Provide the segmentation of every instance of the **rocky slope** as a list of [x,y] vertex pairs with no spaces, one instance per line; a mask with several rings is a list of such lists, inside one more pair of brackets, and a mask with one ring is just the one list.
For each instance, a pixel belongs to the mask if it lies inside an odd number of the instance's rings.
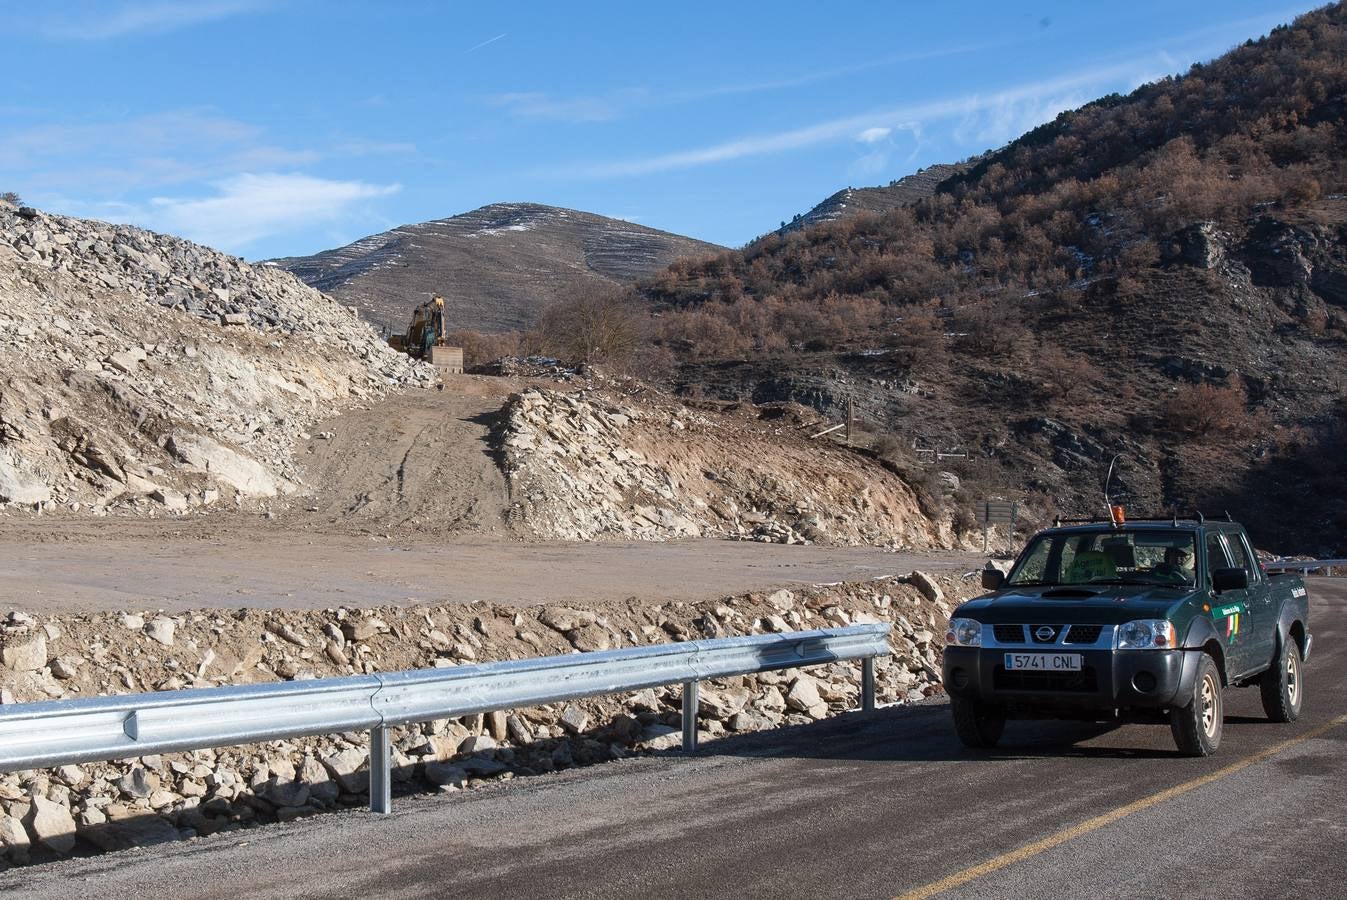
[[[938,692],[939,634],[951,605],[971,584],[914,573],[904,578],[726,598],[698,603],[643,604],[635,600],[605,608],[474,606],[326,610],[322,612],[246,611],[230,615],[208,612],[172,616],[132,613],[43,618],[13,612],[0,625],[0,697],[4,702],[309,678],[421,667],[438,667],[676,641],[883,621],[893,623],[892,655],[876,663],[879,702],[908,703]],[[349,734],[0,775],[0,866],[182,839],[367,803],[367,745],[363,735]],[[680,689],[672,687],[551,706],[461,717],[399,728],[394,737],[393,767],[401,790],[454,790],[680,746]],[[822,719],[857,706],[859,666],[847,663],[705,683],[697,710],[702,739]]]
[[348,309],[274,267],[259,267],[183,240],[134,228],[50,215],[0,202],[0,503],[40,509],[184,511],[193,506],[268,498],[290,492],[296,484],[291,451],[310,423],[352,403],[371,400],[401,386],[427,383],[432,373],[391,350]]
[[[1163,264],[1132,275],[1126,293],[1087,288],[1058,308],[1028,296],[1020,307],[1026,322],[1041,315],[1032,338],[1014,317],[994,326],[1017,337],[1008,351],[995,354],[963,347],[959,319],[913,363],[889,348],[683,365],[675,385],[697,396],[806,404],[835,419],[844,415],[850,400],[867,429],[891,436],[911,481],[952,472],[963,484],[949,502],[972,529],[971,510],[982,499],[1004,495],[1026,500],[1026,524],[1045,523],[1058,513],[1099,515],[1103,474],[1118,453],[1114,494],[1135,511],[1153,513],[1177,509],[1231,514],[1248,524],[1259,544],[1277,552],[1335,555],[1347,546],[1347,516],[1341,508],[1344,461],[1342,398],[1347,395],[1347,346],[1340,331],[1304,327],[1347,312],[1347,201],[1325,199],[1290,221],[1266,215],[1235,226],[1200,225],[1177,232],[1165,243]],[[1201,388],[1232,399],[1206,432],[1175,401]],[[961,454],[940,465],[913,447]],[[1085,364],[1062,363],[1060,347]]]
[[684,537],[715,536],[780,543],[860,544],[911,548],[949,545],[949,533],[925,514],[912,487],[876,462],[822,440],[810,440],[820,427],[798,428],[760,417],[770,411],[749,407],[730,412],[694,409],[640,385],[634,397],[614,382],[576,393],[532,389],[513,397],[505,409],[502,443],[513,503],[509,515],[519,528],[543,538],[577,540],[617,537],[660,540]]
[[278,259],[273,262],[315,287],[358,307],[368,320],[391,333],[405,331],[412,308],[435,292],[446,297],[449,327],[491,332],[518,330],[530,326],[537,312],[554,300],[561,289],[577,281],[629,283],[655,273],[680,257],[701,256],[724,249],[715,245],[591,213],[526,203],[500,203],[448,218],[400,227],[313,256]]

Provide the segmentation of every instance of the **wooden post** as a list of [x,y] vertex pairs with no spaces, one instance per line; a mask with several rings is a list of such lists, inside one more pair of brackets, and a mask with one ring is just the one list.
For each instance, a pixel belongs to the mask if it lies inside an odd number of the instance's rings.
[[854,410],[854,398],[848,396],[847,408],[846,431],[846,440],[849,445],[852,444],[855,413]]

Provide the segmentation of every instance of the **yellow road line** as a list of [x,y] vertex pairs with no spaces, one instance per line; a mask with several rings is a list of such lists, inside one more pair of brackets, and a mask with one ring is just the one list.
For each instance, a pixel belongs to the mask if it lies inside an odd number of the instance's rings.
[[1054,834],[902,894],[896,900],[924,900],[973,881],[991,873],[1033,857],[1069,841],[1109,825],[1127,816],[1153,807],[1266,760],[1290,748],[1315,738],[1336,727],[1347,725],[1347,715],[1343,715],[1315,729],[1272,746],[1228,766],[1087,820]]

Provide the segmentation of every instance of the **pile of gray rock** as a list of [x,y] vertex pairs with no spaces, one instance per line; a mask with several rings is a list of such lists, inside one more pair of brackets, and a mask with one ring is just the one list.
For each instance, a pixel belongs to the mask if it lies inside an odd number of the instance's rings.
[[575,394],[537,389],[514,396],[507,405],[503,446],[512,496],[519,500],[514,512],[541,536],[572,540],[590,540],[603,535],[653,539],[701,536],[705,525],[692,509],[692,496],[682,496],[670,474],[649,462],[641,452],[625,445],[626,427],[642,413],[631,406],[605,403],[585,391]]
[[546,539],[585,540],[608,537],[660,540],[705,536],[788,544],[825,543],[898,547],[945,545],[950,537],[921,511],[911,487],[877,464],[829,444],[752,426],[747,420],[692,410],[647,388],[630,398],[595,378],[594,387],[574,393],[534,388],[513,396],[506,406],[501,444],[514,505],[510,513],[522,528]]
[[[730,597],[701,603],[627,604],[598,609],[489,607],[387,608],[361,610],[204,612],[179,615],[124,613],[38,619],[16,611],[0,627],[0,698],[3,702],[319,677],[359,672],[441,666],[692,639],[886,621],[893,623],[893,654],[877,664],[878,697],[882,703],[916,702],[938,690],[940,631],[948,611],[941,584],[916,573],[901,579]],[[53,858],[78,849],[114,849],[287,820],[340,806],[367,803],[367,734],[345,734],[0,775],[0,858],[15,864]],[[500,711],[414,725],[395,731],[392,759],[397,779],[421,789],[452,791],[486,783],[679,747],[682,691],[676,686],[536,708]],[[815,721],[857,707],[860,677],[856,664],[835,664],[706,682],[699,694],[698,727],[705,742],[730,734]]]
[[404,386],[429,384],[434,372],[389,349],[353,312],[273,266],[257,266],[181,239],[128,227],[52,215],[0,203],[0,506],[179,513],[222,499],[266,498],[289,491],[297,478],[291,460],[292,447],[314,420]]

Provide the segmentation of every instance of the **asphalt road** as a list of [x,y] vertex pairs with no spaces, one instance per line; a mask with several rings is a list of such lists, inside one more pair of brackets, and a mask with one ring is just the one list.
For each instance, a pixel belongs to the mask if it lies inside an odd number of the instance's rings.
[[673,756],[622,761],[577,772],[520,780],[469,794],[396,798],[394,815],[380,820],[357,810],[193,842],[5,873],[0,886],[23,898],[282,897],[889,897],[903,895],[969,897],[1342,897],[1347,889],[1347,655],[1343,649],[1347,580],[1311,582],[1316,650],[1306,673],[1307,698],[1303,718],[1292,726],[1266,723],[1253,689],[1228,692],[1224,746],[1214,759],[1177,757],[1165,727],[1134,726],[1112,729],[1056,724],[1013,724],[1000,751],[977,755],[958,747],[942,703],[850,715],[825,724],[715,742],[691,759]]

